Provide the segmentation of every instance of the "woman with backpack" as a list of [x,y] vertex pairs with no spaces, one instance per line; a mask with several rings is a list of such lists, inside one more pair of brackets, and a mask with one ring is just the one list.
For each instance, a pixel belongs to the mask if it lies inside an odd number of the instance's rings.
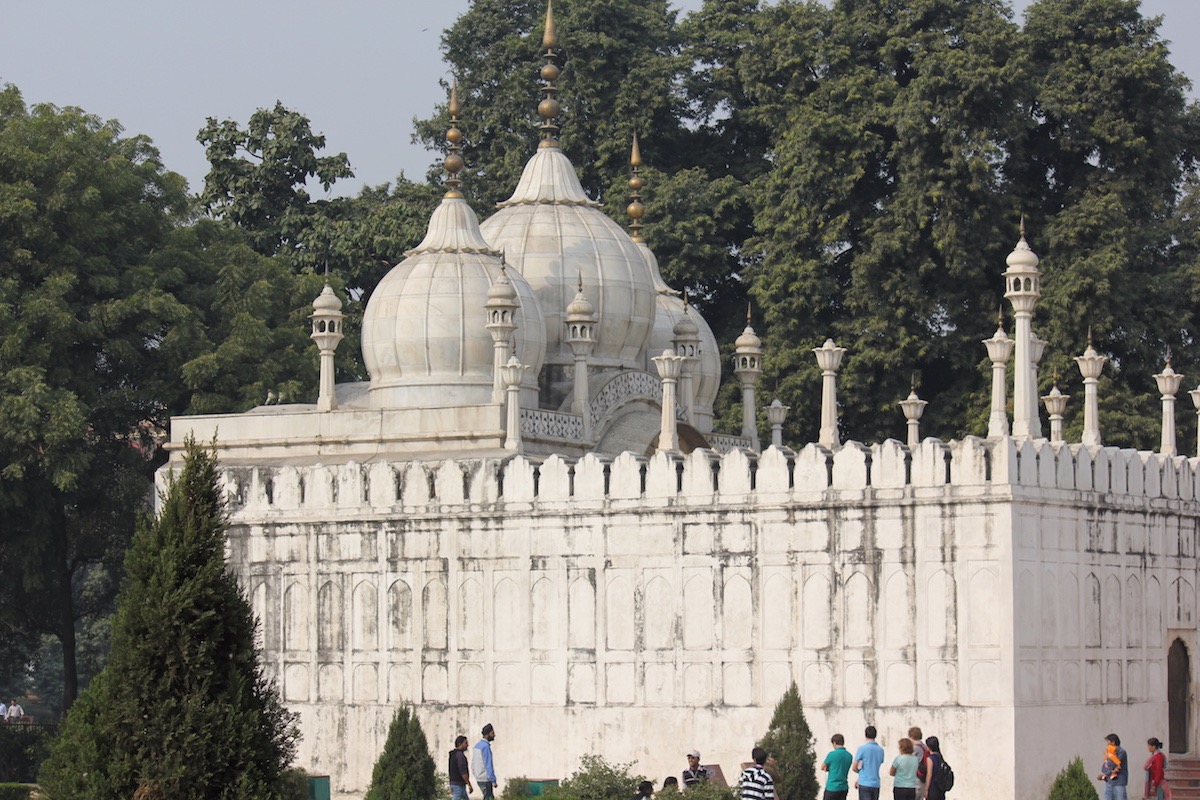
[[928,736],[925,741],[925,745],[928,752],[925,765],[924,791],[923,796],[928,800],[944,800],[950,787],[945,785],[946,781],[943,775],[945,761],[940,751],[940,743],[937,736]]

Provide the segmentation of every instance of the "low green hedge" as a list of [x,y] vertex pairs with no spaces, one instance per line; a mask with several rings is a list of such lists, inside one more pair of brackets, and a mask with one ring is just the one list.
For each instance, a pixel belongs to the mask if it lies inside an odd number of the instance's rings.
[[31,796],[34,786],[29,784],[11,783],[0,783],[0,800],[28,800]]

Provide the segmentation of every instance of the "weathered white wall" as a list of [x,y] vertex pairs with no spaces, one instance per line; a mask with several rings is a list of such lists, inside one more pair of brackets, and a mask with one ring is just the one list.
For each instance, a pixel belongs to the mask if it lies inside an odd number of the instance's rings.
[[[1164,730],[1166,629],[1195,629],[1196,476],[1188,461],[1137,453],[970,439],[947,446],[930,439],[913,452],[891,441],[869,448],[850,443],[833,455],[812,445],[792,457],[771,449],[754,462],[738,451],[716,462],[700,451],[678,463],[670,458],[527,462],[380,463],[227,469],[232,516],[231,556],[262,619],[266,666],[303,722],[302,764],[332,774],[337,793],[363,792],[395,703],[417,702],[438,761],[460,731],[475,741],[483,722],[496,724],[499,776],[564,777],[587,751],[635,765],[657,782],[681,769],[683,752],[695,746],[732,776],[766,726],[776,699],[793,679],[799,684],[821,753],[835,729],[857,744],[864,724],[875,723],[888,752],[911,723],[941,738],[964,796],[1023,797],[1043,788],[1071,754],[1097,750],[1086,732],[1111,727],[1133,742]],[[1036,767],[1014,753],[1043,752]]]

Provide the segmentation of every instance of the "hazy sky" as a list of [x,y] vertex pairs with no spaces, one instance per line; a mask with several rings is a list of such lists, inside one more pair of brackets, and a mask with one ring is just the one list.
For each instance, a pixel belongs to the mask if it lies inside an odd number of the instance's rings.
[[[27,101],[79,106],[104,118],[118,118],[129,133],[147,133],[159,148],[167,167],[185,175],[193,191],[200,190],[207,165],[196,135],[208,116],[245,122],[256,108],[273,105],[276,99],[311,118],[315,130],[326,134],[329,151],[346,151],[358,178],[338,184],[344,194],[362,185],[388,182],[401,172],[419,180],[435,156],[411,143],[412,118],[426,115],[442,97],[438,79],[449,75],[439,50],[441,32],[469,6],[469,0],[346,0],[337,4],[318,0],[26,0],[7,0],[0,29],[0,81],[18,85]],[[1172,42],[1173,63],[1194,80],[1200,79],[1200,51],[1186,42],[1200,42],[1200,0],[1143,0],[1143,13],[1164,16],[1164,36]],[[675,0],[680,9],[698,8],[701,0]],[[531,117],[537,93],[531,76]],[[1018,15],[1028,2],[1017,0]]]

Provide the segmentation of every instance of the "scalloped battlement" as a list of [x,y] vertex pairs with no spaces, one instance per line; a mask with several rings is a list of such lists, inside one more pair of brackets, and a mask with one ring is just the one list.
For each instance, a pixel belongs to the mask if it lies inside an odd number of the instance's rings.
[[611,506],[724,505],[760,502],[775,504],[861,501],[936,494],[975,495],[1003,490],[1023,499],[1032,490],[1068,493],[1057,499],[1078,501],[1085,494],[1103,495],[1110,502],[1195,501],[1200,495],[1197,460],[1109,447],[1099,448],[1011,439],[989,440],[972,437],[948,443],[929,438],[912,450],[891,439],[871,446],[850,441],[834,453],[813,443],[798,451],[770,448],[758,455],[737,449],[722,456],[702,449],[682,457],[659,453],[649,459],[625,453],[611,460],[590,454],[576,461],[555,455],[540,461],[521,456],[505,459],[347,463],[268,467],[227,467],[222,473],[231,507],[279,512],[320,509],[349,512],[397,510],[419,515],[464,512],[500,505],[507,509]]

